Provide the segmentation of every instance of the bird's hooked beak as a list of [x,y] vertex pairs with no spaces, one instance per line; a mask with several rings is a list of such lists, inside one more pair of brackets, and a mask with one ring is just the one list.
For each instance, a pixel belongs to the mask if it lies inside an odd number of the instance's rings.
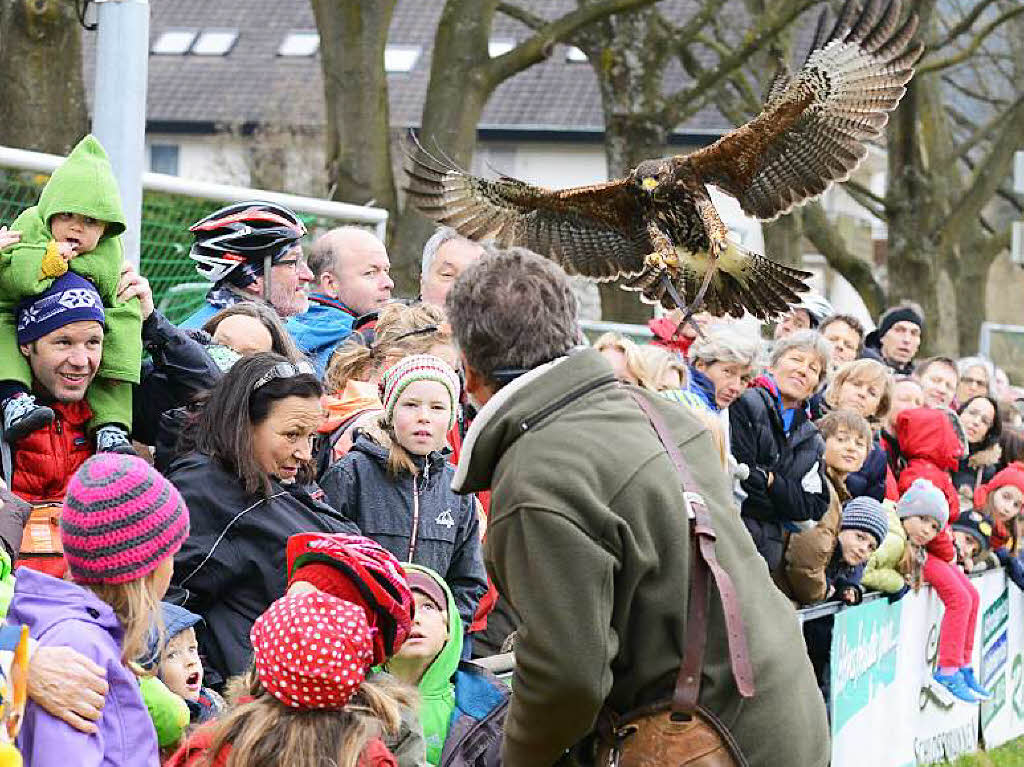
[[641,188],[648,192],[652,191],[658,187],[659,183],[657,179],[653,177],[649,176],[641,179]]

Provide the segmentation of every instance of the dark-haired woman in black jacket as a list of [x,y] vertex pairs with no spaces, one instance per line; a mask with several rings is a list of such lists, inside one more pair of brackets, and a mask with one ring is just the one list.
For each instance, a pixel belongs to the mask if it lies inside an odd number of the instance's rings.
[[961,508],[965,509],[973,507],[974,490],[979,486],[989,481],[1000,467],[1001,450],[1000,441],[1002,426],[997,402],[989,396],[977,396],[968,400],[960,407],[959,414],[969,445],[969,455],[961,460],[958,468],[952,475],[954,484],[961,498]]

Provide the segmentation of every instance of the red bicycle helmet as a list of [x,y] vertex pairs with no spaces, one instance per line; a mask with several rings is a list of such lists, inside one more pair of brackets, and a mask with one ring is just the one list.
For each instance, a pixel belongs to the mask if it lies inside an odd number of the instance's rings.
[[276,203],[261,201],[246,201],[222,208],[201,219],[189,228],[195,238],[189,255],[197,264],[197,272],[211,282],[220,282],[230,277],[238,277],[241,270],[250,278],[259,275],[269,266],[281,259],[306,235],[306,227],[293,211]]
[[372,540],[359,535],[304,533],[290,536],[286,548],[288,586],[297,581],[309,582],[320,590],[363,607],[373,632],[373,665],[381,665],[398,651],[411,631],[414,603],[404,569],[392,554]]

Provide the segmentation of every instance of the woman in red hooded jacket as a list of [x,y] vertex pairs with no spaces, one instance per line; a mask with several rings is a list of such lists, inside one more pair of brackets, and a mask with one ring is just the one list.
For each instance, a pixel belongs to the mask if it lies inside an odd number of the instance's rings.
[[957,551],[948,526],[959,518],[959,495],[952,482],[951,472],[956,470],[960,459],[967,454],[967,442],[955,413],[945,409],[917,408],[903,412],[897,417],[895,427],[900,455],[905,464],[899,472],[897,482],[901,497],[916,479],[926,479],[942,492],[948,504],[949,515],[947,525],[924,547],[927,553],[922,573],[923,580],[934,588],[946,608],[940,628],[937,679],[950,689],[968,687],[963,696],[954,691],[963,701],[973,697],[976,702],[991,697],[991,693],[983,688],[975,679],[971,663],[980,595],[956,563]]

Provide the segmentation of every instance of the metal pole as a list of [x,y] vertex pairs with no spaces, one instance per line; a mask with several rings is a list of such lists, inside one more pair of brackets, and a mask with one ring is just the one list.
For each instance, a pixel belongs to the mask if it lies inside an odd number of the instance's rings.
[[149,0],[97,0],[98,28],[92,130],[109,154],[118,183],[127,224],[123,239],[126,260],[139,266],[142,199],[142,175],[144,168],[149,31]]

